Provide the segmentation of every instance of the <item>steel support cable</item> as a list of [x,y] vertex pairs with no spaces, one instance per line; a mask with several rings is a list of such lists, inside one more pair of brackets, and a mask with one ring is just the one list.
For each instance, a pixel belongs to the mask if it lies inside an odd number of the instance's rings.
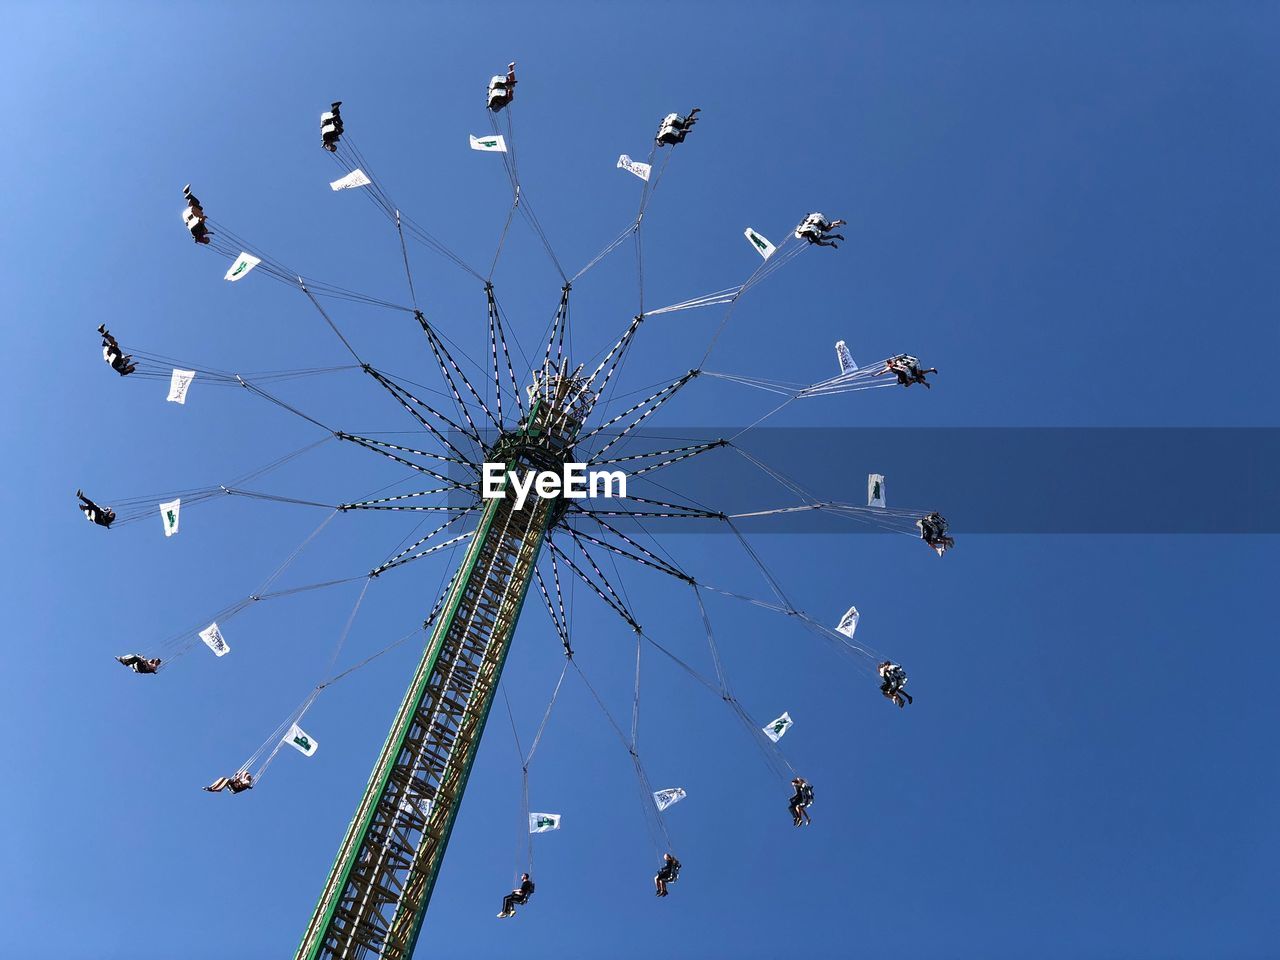
[[[776,773],[782,773],[782,766],[787,767],[794,775],[794,770],[779,749],[771,743],[765,744],[762,731],[741,705],[729,688],[727,679],[707,614],[703,605],[697,582],[685,575],[684,580],[694,589],[707,633],[708,641],[717,675],[717,682],[713,683],[684,661],[647,634],[640,633],[645,639],[680,666],[693,678],[713,692],[728,704],[738,718],[746,727],[764,753],[767,765]],[[614,531],[640,549],[645,549],[618,532]],[[777,757],[772,756],[771,749],[777,753]]]
[[[519,179],[513,123],[512,107],[509,103],[506,108],[507,121],[506,142],[509,150],[501,154],[502,161],[513,191],[513,209],[518,209],[540,240],[554,267],[564,282],[569,282],[547,236],[529,202],[523,193]],[[497,115],[490,111],[490,123],[495,136],[501,133]]]
[[[161,650],[173,650],[164,659],[170,662],[189,651],[199,640],[198,633],[211,623],[225,622],[256,601],[263,599],[269,589],[275,582],[296,560],[310,543],[318,536],[337,514],[336,510],[325,518],[262,583],[256,591],[248,596],[237,601],[217,612],[212,618],[198,626],[178,633],[163,641],[158,645]],[[326,586],[347,581],[333,581],[322,585]]]
[[[726,301],[727,308],[721,321],[711,339],[699,365],[700,367],[704,366],[719,338],[723,332],[741,296],[753,285],[758,282],[769,263],[766,259],[738,289],[734,295]],[[784,239],[783,248],[787,243]],[[777,250],[773,256],[778,256]]]
[[[392,551],[396,558],[402,554],[402,550],[409,541],[417,537],[422,528],[433,518],[429,515],[423,514],[412,527],[409,532],[398,541]],[[408,548],[409,550],[413,549],[423,541],[419,540],[418,542]],[[453,519],[457,519],[462,515],[457,515]]]
[[273,502],[310,506],[339,510],[339,505],[324,503],[308,500],[277,495],[231,487],[224,487],[223,492],[230,495]]
[[404,222],[408,229],[411,236],[427,247],[444,256],[477,280],[483,283],[487,278],[451,250],[440,240],[409,217],[405,217]]
[[439,543],[408,557],[384,564],[372,571],[368,576],[375,577],[388,570],[396,568],[428,556],[469,539],[475,534],[476,530],[472,530]]
[[764,735],[762,728],[750,717],[732,692],[714,635],[713,628],[698,585],[691,583],[705,630],[709,648],[720,689],[721,699],[730,706],[736,716],[747,729],[763,756],[767,766],[785,782],[795,775],[795,771],[778,746]]
[[[617,555],[685,582],[691,582],[691,577],[657,557],[650,554],[652,560],[633,553],[577,529],[565,526],[575,539],[599,546]],[[599,523],[604,523],[597,518],[592,518]]]
[[[233,260],[243,251],[253,255],[261,261],[255,269],[271,276],[281,282],[296,288],[300,279],[296,271],[292,271],[266,253],[239,237],[223,226],[217,225],[219,229],[217,234],[221,239],[213,241],[210,245],[212,249]],[[311,279],[305,280],[318,295],[368,304],[410,313],[412,308],[360,293],[337,285]],[[233,241],[229,245],[226,240]]]
[[768,419],[779,412],[786,407],[796,399],[795,397],[788,397],[761,416],[746,426],[734,433],[729,439],[730,442],[736,440]]
[[494,392],[494,399],[498,421],[503,422],[502,395],[502,388],[497,351],[497,332],[495,328],[495,305],[492,295],[492,287],[490,283],[486,286],[487,302],[487,321]]
[[895,377],[880,378],[888,372],[887,367],[891,358],[886,358],[862,367],[805,387],[798,393],[801,397],[824,395],[899,385]]
[[703,374],[707,376],[738,384],[752,387],[785,396],[792,396],[804,389],[803,384],[780,381],[766,380],[762,378],[753,378],[740,375],[704,370]]
[[[658,165],[658,171],[647,191],[647,196],[643,201],[646,207],[657,189],[674,154],[677,145],[673,144],[671,151],[664,151],[663,161]],[[648,161],[652,167],[654,158],[659,149],[659,145],[655,139]]]
[[[299,722],[313,703],[325,689],[394,649],[416,634],[416,629],[347,669],[314,687],[294,711],[289,714],[275,729],[246,763],[240,769],[248,769],[259,760],[267,747],[279,744],[286,731]],[[261,770],[254,775],[255,784],[260,779]],[[261,769],[265,770],[266,764]]]
[[[604,407],[608,408],[617,389],[617,381],[612,379],[625,360],[634,342],[635,337],[644,318],[643,297],[641,303],[638,312],[619,342],[620,345],[616,351],[609,351],[613,359],[600,386],[596,391],[591,404],[592,411],[599,400],[603,397]],[[588,386],[594,384],[598,370],[592,374]],[[639,233],[637,232],[637,245],[639,242]]]
[[415,316],[427,337],[431,351],[447,382],[456,405],[477,438],[480,434],[450,372],[450,367],[461,377],[469,392],[476,398],[485,414],[501,431],[501,424],[496,422],[493,416],[447,350],[439,343],[438,339],[422,312],[416,312]]
[[[595,436],[649,404],[654,405],[634,422],[626,427],[604,447],[592,454],[593,459],[600,456],[615,443],[626,436],[688,382],[699,375],[699,371],[693,370],[677,380],[664,386],[656,392],[639,401],[632,406],[604,422],[579,439],[579,443]],[[595,396],[596,401],[605,391],[607,379]],[[610,376],[624,358],[625,351],[619,357],[619,362],[610,371]],[[606,399],[604,404],[607,409],[612,399]]]
[[[498,338],[498,344],[501,348],[502,355],[505,361],[512,391],[520,419],[525,416],[525,407],[520,384],[516,377],[505,333],[505,326],[502,321],[502,313],[501,308],[496,299],[492,285],[488,285],[486,289],[487,302]],[[517,338],[517,347],[526,363],[528,362]],[[501,390],[495,386],[496,392],[500,398]],[[497,375],[495,371],[495,380]]]
[[593,258],[573,276],[569,278],[568,283],[575,283],[583,277],[590,270],[597,265],[618,247],[639,230],[641,222],[637,219],[633,221],[616,237],[611,241]]
[[[616,603],[619,608],[630,611],[630,605],[629,601],[620,596],[599,566],[585,544],[575,531],[570,528],[566,528],[581,552],[583,557],[590,566],[593,572]],[[630,622],[634,630],[640,630],[641,628],[632,615]]]
[[[643,270],[639,232],[647,204],[651,193],[649,180],[645,179],[641,191],[641,198],[636,217],[622,232],[568,281],[570,283],[576,282],[633,234],[637,237],[636,242],[641,292],[640,297],[640,311],[643,315]],[[651,168],[656,145],[655,141],[647,161]],[[665,158],[669,160],[670,154]]]
[[[250,768],[257,762],[268,747],[275,746],[271,754],[254,776],[255,784],[260,781],[262,774],[271,762],[282,743],[286,732],[294,723],[299,723],[314,702],[324,690],[379,658],[399,646],[418,633],[416,629],[336,675],[318,684],[301,703],[272,733],[240,769],[245,770]],[[348,632],[355,613],[354,609],[346,627]]]
[[539,725],[532,740],[528,751],[523,758],[523,762],[526,769],[531,762],[540,744],[560,692],[566,674],[569,667],[569,661],[567,657]]
[[532,875],[532,840],[528,830],[528,767],[523,761],[523,752],[513,712],[504,682],[500,681],[499,686],[504,702],[512,733],[517,757],[521,767],[521,821],[518,826],[515,867],[512,875],[518,880],[522,863],[526,865],[525,869]]
[[[594,390],[594,395],[597,399],[607,386],[622,358],[645,318],[643,314],[638,314],[632,320],[621,336],[610,348],[602,360],[589,377],[586,386],[586,390]],[[607,365],[608,371],[599,388],[594,388],[595,381],[601,372],[605,370]]]
[[804,505],[738,514],[733,518],[744,518],[814,510],[818,510],[851,519],[857,519],[890,532],[914,536],[915,521],[924,515],[920,510],[906,510],[898,508],[861,507],[817,500],[815,495],[737,445],[733,445],[733,449],[759,469],[806,502]]
[[451,482],[448,486],[427,490],[393,495],[381,498],[376,498],[353,502],[343,506],[351,507],[393,502],[425,496],[429,496],[452,492],[457,489],[469,489],[470,485],[464,485]]
[[[368,193],[369,198],[390,220],[395,221],[398,212],[397,208],[355,143],[345,133],[335,157],[347,152],[347,165],[361,169],[369,178],[375,191]],[[409,217],[403,217],[404,223],[416,239],[447,259],[482,282],[484,278],[444,243],[423,228]]]
[[[566,283],[562,288],[562,294],[547,337],[542,366],[546,369],[558,369],[562,366],[564,338],[564,330],[567,325],[568,317],[569,296],[571,289],[571,283]],[[553,345],[556,349],[556,362],[552,364],[551,357]]]
[[[304,714],[319,694],[319,690],[313,688],[298,706],[286,716],[250,756],[237,767],[237,772],[248,771],[252,773],[254,786],[258,786],[262,773],[274,758],[283,738],[292,727]],[[257,771],[253,768],[269,749],[270,755]]]
[[838,637],[841,648],[853,651],[865,657],[874,657],[873,653],[843,635],[824,627],[817,621],[800,611],[783,592],[775,577],[731,520],[727,520],[729,525],[750,558],[760,571],[783,607],[789,614],[813,625],[819,626],[824,635],[830,638]]
[[[228,493],[226,484],[206,487],[120,499],[114,502],[119,506],[118,513],[122,514],[113,525],[132,523],[152,515],[160,502],[178,499],[188,506]],[[331,437],[323,437],[232,480],[232,484],[247,482],[265,475],[326,442]]]
[[634,245],[636,257],[637,296],[638,314],[643,316],[645,312],[644,262],[643,249],[642,224],[637,221],[634,237]]
[[267,392],[260,387],[237,376],[236,378],[243,387],[291,413],[307,421],[331,434],[335,432],[325,424]]
[[795,610],[794,605],[785,594],[777,580],[730,518],[725,521],[740,543],[747,554],[755,564],[775,595],[781,603],[790,609]]
[[659,309],[646,311],[645,316],[650,317],[686,310],[731,303],[741,294],[743,287],[739,285],[699,296],[688,300],[675,303]]
[[342,509],[378,510],[408,512],[466,513],[475,510],[474,506],[463,507],[451,505],[407,506],[399,505],[370,505],[366,506],[356,505],[344,505]]
[[[642,229],[643,219],[648,204],[654,193],[674,153],[674,149],[665,155],[652,186],[646,179],[642,190],[640,204],[635,223],[634,243],[636,259],[636,270],[638,305],[638,312],[642,317],[645,313],[645,294],[644,255]],[[654,156],[659,147],[656,139],[651,147],[647,162],[652,170]]]
[[[415,629],[335,675],[317,684],[302,702],[270,735],[259,750],[241,769],[245,769],[257,762],[265,748],[278,743],[292,725],[299,722],[314,702],[323,691],[397,648],[419,633],[419,629]],[[260,773],[255,775],[255,782],[260,779]]]
[[509,719],[522,772],[522,791],[521,820],[519,826],[519,839],[517,845],[517,863],[516,876],[519,872],[520,853],[526,854],[526,869],[531,875],[533,871],[533,843],[529,825],[530,810],[528,781],[529,767],[540,743],[559,695],[570,663],[566,660],[527,752],[522,747],[513,711],[505,687],[505,683],[500,684]]
[[[619,530],[598,517],[590,517],[598,525],[637,550],[653,564],[659,565],[663,570],[678,578],[687,582],[693,582],[693,578],[680,568],[672,559],[660,557],[642,545]],[[586,536],[580,530],[581,535]]]
[[358,581],[369,578],[367,574],[363,573],[356,575],[316,582],[254,595],[248,599],[255,601],[278,599],[302,593]]
[[[372,581],[372,577],[366,577],[363,586],[341,631],[325,670],[326,674],[331,671],[347,639]],[[255,785],[260,784],[262,778],[285,742],[284,736],[277,736],[274,747],[258,769],[254,774]],[[301,721],[312,704],[324,688],[322,684],[318,684],[311,692],[290,722],[290,728]]]
[[[565,648],[567,656],[571,657],[573,652],[569,641],[571,637],[570,632],[570,619],[566,612],[565,608],[558,562],[554,554],[549,554],[553,583],[556,593],[556,598],[560,621],[564,625],[566,638]],[[572,609],[572,595],[569,608]]]
[[368,189],[358,188],[386,217],[393,218],[395,206],[383,188],[380,181],[360,152],[357,145],[344,131],[344,135],[337,145],[337,149],[329,154],[337,166],[345,171],[349,172],[354,169],[360,169],[369,180]]
[[413,307],[417,310],[418,304],[406,247],[403,230],[401,224],[401,218],[398,209],[395,213],[395,224],[400,244],[407,282]]
[[[121,348],[141,368],[129,376],[144,379],[157,379],[171,375],[167,372],[173,368],[192,370],[200,377],[207,381],[217,383],[235,382],[235,374],[231,372],[184,362],[161,354],[152,353],[138,348]],[[156,367],[154,373],[149,369],[152,364]]]
[[[611,598],[576,565],[573,561],[549,536],[546,542],[551,551],[559,556],[582,581],[595,592],[598,597],[608,605],[634,629],[638,630],[639,626],[635,619],[625,607]],[[609,593],[616,597],[616,593],[610,585]],[[574,540],[575,545],[581,549],[581,544]]]
[[675,454],[675,458],[632,472],[628,476],[637,476],[649,471],[661,468],[699,454],[729,444],[728,440],[719,439],[712,441],[690,445],[683,447],[651,451],[600,460],[590,460],[591,465],[601,466],[661,456],[665,457]]
[[464,514],[460,514],[451,518],[440,524],[414,543],[391,556],[377,569],[381,570],[387,565],[399,560],[417,548],[463,518]]
[[571,656],[572,652],[566,627],[558,617],[545,583],[540,571],[535,566],[534,577],[548,614],[566,652],[566,656]]
[[198,488],[145,498],[138,498],[137,502],[129,501],[116,501],[112,507],[116,512],[116,519],[112,522],[112,527],[120,527],[142,521],[158,515],[158,504],[178,499],[187,510],[196,505],[226,494],[222,487]]
[[428,422],[410,403],[424,410],[459,434],[466,436],[478,445],[482,445],[479,432],[470,432],[428,404],[422,401],[384,374],[371,367],[367,367],[366,372],[395,397],[405,410],[425,429],[448,447],[463,460],[471,460],[468,456],[460,450],[436,427]]
[[[663,501],[632,494],[626,500],[633,502],[647,505],[687,511],[692,516],[705,519],[724,519],[726,515],[710,509],[694,500],[694,506]],[[670,493],[674,492],[651,478],[645,477],[646,482],[660,487]],[[592,511],[603,515],[603,511]]]
[[879,527],[887,532],[917,537],[913,531],[917,520],[924,515],[924,511],[873,507],[860,507],[834,502],[819,502],[747,512],[730,515],[730,519],[754,518],[817,511]]
[[[192,369],[204,382],[214,385],[234,385],[243,386],[249,383],[255,384],[267,382],[275,383],[339,372],[361,368],[357,365],[349,364],[335,366],[259,372],[246,375],[207,370],[175,360],[166,360],[162,370],[153,374],[142,370],[130,376],[140,379],[166,381],[171,378],[171,368]],[[134,353],[135,358],[141,355]]]
[[360,446],[371,450],[388,459],[401,464],[449,485],[449,489],[468,489],[472,484],[464,484],[446,475],[435,472],[424,466],[413,462],[383,449],[361,442],[358,438],[348,436],[343,439],[348,439]]
[[809,614],[798,609],[789,609],[785,606],[747,595],[724,589],[699,580],[698,586],[705,590],[798,620],[813,632],[834,643],[841,652],[849,654],[857,654],[862,660],[854,661],[866,668],[866,660],[877,664],[883,657],[871,647],[854,641],[850,638],[827,626]]
[[599,457],[620,439],[646,419],[685,385],[697,376],[698,371],[694,370],[689,372],[593,429],[576,441],[578,445],[598,435],[617,423],[652,404],[642,415],[630,424],[601,449],[592,454],[593,458]]
[[673,847],[661,813],[657,810],[651,785],[635,746],[631,743],[595,688],[590,682],[576,659],[568,660],[574,668],[609,724],[630,756],[636,775],[641,794],[641,802],[647,830],[655,847],[660,853],[673,851]]
[[519,187],[515,186],[512,206],[509,208],[491,264],[488,274],[485,279],[485,283],[491,283],[514,215],[520,203],[520,194]]
[[509,322],[501,305],[498,301],[493,288],[487,290],[487,296],[492,298],[499,338],[499,343],[508,367],[508,375],[512,385],[512,392],[522,417],[525,410],[523,396],[524,392],[521,388],[521,381],[517,379],[505,331],[509,328],[513,330],[512,340],[524,366],[531,373],[533,369],[532,362],[524,350],[520,338],[514,335],[515,325]]
[[797,389],[788,389],[775,382],[766,381],[723,374],[709,373],[711,376],[783,395],[785,399],[747,426],[737,431],[729,440],[735,440],[776,414],[796,400],[816,396],[824,396],[884,387],[894,385],[894,381],[883,381],[875,383],[848,380],[848,386],[838,388],[827,386],[831,381]]
[[362,446],[386,449],[428,458],[439,462],[456,464],[475,470],[475,463],[458,457],[449,457],[435,452],[422,450],[369,437],[359,436],[339,431],[335,437],[340,440],[351,440]]
[[338,337],[357,363],[363,365],[364,361],[355,350],[331,318],[308,289],[302,277],[298,275],[297,282],[299,287],[321,315],[332,330]]
[[731,448],[746,460],[768,475],[781,485],[806,502],[812,504],[818,503],[818,499],[808,491],[797,483],[769,466],[746,450],[735,444],[731,444]]
[[[687,510],[682,507],[677,507],[684,512],[607,510],[599,510],[584,508],[584,512],[594,517],[647,518],[719,520],[725,519],[725,515],[706,511]],[[637,497],[629,496],[629,500],[641,500]]]
[[[283,741],[284,732],[300,721],[320,693],[324,690],[399,646],[419,632],[415,629],[378,651],[339,673],[317,684],[303,701],[273,732],[259,749],[240,769],[246,770],[254,765],[268,746],[275,745],[271,754],[254,776],[255,782],[259,782],[263,773],[271,762]],[[348,635],[371,579],[366,577],[364,587],[348,619],[329,662],[329,669],[331,669]],[[442,601],[437,601],[438,608]]]

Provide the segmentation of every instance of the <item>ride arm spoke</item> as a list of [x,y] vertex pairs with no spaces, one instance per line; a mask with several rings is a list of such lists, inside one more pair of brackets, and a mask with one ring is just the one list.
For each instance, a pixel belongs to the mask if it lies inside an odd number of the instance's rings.
[[588,463],[593,462],[646,419],[685,385],[698,375],[698,371],[693,370],[635,404],[578,439],[578,444],[582,444],[617,423],[643,409],[642,415],[629,424],[606,445],[594,453]]
[[453,374],[457,374],[467,390],[500,433],[503,425],[494,416],[429,324],[421,311],[415,311],[415,316],[427,337],[431,351],[447,382],[456,404],[474,433],[478,436],[479,432],[456,385]]
[[618,546],[590,535],[573,527],[565,527],[575,540],[588,542],[604,548],[614,553],[687,583],[694,583],[693,578],[666,561],[658,557],[597,517],[591,517],[594,521],[640,550],[643,555],[633,553]]
[[480,436],[475,430],[469,431],[416,397],[384,374],[366,365],[365,371],[398,400],[407,412],[425,429],[448,447],[461,459],[468,460],[468,456],[449,440],[445,434],[419,414],[410,403],[422,408],[458,433],[466,436],[478,445],[483,446]]
[[[627,609],[620,599],[614,600],[574,562],[549,536],[546,543],[551,551],[566,563],[566,565],[634,630],[641,630],[635,619]],[[617,595],[610,584],[607,591],[616,599]]]

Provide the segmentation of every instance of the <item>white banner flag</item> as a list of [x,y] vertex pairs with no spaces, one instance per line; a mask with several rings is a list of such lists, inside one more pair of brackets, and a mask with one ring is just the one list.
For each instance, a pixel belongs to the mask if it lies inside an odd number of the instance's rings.
[[561,815],[553,813],[540,813],[530,812],[529,817],[529,832],[533,834],[557,830],[561,828]]
[[762,729],[765,734],[772,742],[777,743],[785,734],[793,724],[788,712],[784,712],[781,716],[771,722]]
[[856,371],[858,368],[845,341],[840,339],[835,345],[841,375],[851,372]]
[[216,656],[221,657],[229,653],[229,647],[215,622],[203,630],[199,632],[199,637],[213,652]]
[[653,798],[658,810],[663,811],[686,797],[686,792],[683,788],[677,787],[666,788],[653,792]]
[[496,134],[482,137],[470,136],[470,145],[473,150],[492,152],[508,152],[503,135]]
[[860,617],[859,612],[856,607],[851,606],[841,619],[836,629],[836,631],[850,638],[854,636]]
[[634,161],[627,155],[623,154],[618,158],[617,167],[628,171],[645,181],[649,180],[651,169],[651,165],[642,162]]
[[301,729],[295,722],[287,735],[283,738],[283,742],[287,743],[308,757],[314,755],[318,747],[318,743]]
[[224,276],[224,279],[232,282],[240,280],[257,265],[262,261],[248,253],[242,252],[233,263]]
[[189,386],[196,375],[195,371],[182,370],[175,368],[172,373],[170,389],[166,401],[184,404]]
[[337,180],[330,182],[331,189],[335,192],[341,190],[355,188],[370,185],[371,181],[360,169],[355,169],[345,176]]
[[171,501],[159,504],[165,536],[170,537],[178,532],[179,526],[180,497]]
[[744,232],[744,235],[763,258],[767,260],[774,252],[776,248],[772,243],[752,228],[748,227]]
[[886,507],[885,492],[885,476],[878,474],[868,474],[868,491],[867,495],[869,507]]

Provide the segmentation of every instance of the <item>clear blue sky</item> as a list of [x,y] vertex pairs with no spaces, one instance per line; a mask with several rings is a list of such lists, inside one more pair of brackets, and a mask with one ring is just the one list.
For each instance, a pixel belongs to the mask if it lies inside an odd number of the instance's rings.
[[[748,223],[777,240],[811,208],[850,220],[844,248],[811,251],[744,299],[709,366],[796,381],[829,376],[838,337],[865,360],[905,349],[942,368],[933,391],[878,391],[796,405],[780,424],[914,426],[1275,426],[1278,27],[1275,7],[1246,3],[459,5],[96,5],[11,2],[0,35],[6,141],[0,197],[0,279],[10,360],[2,383],[6,476],[3,711],[4,953],[35,960],[291,957],[417,654],[405,647],[333,688],[306,717],[318,755],[282,754],[259,789],[232,799],[198,789],[245,758],[320,677],[359,584],[261,605],[228,624],[229,658],[195,654],[160,678],[132,677],[111,656],[161,640],[253,590],[324,516],[312,509],[226,499],[192,509],[171,541],[154,521],[104,533],[74,511],[75,488],[110,499],[224,481],[317,437],[315,429],[240,392],[197,381],[185,408],[166,403],[157,383],[120,381],[101,363],[94,326],[105,321],[125,344],[240,372],[344,363],[346,354],[304,299],[261,275],[226,285],[220,259],[190,243],[179,222],[181,185],[191,181],[210,214],[305,274],[403,301],[396,236],[356,194],[328,190],[336,169],[318,147],[317,113],[342,98],[347,127],[403,209],[477,263],[491,255],[509,199],[497,159],[467,150],[466,134],[484,132],[483,84],[513,58],[521,64],[517,120],[522,177],[562,261],[583,264],[633,216],[637,181],[612,166],[619,152],[642,156],[662,114],[699,105],[705,118],[673,162],[646,219],[648,302],[671,302],[738,282],[758,263],[740,233]],[[782,746],[819,791],[811,830],[789,827],[785,792],[724,706],[652,653],[645,658],[641,749],[654,784],[689,790],[667,819],[686,874],[665,902],[651,896],[656,857],[644,829],[629,761],[582,687],[568,682],[530,772],[532,807],[564,814],[564,830],[536,838],[538,896],[514,923],[492,919],[517,859],[520,772],[502,705],[489,725],[418,952],[423,957],[835,957],[895,953],[923,957],[1271,957],[1280,946],[1276,909],[1275,634],[1273,537],[969,536],[941,563],[904,537],[776,536],[755,539],[800,606],[831,620],[856,602],[867,641],[909,666],[916,705],[894,711],[865,676],[794,625],[725,601],[709,608],[739,699],[763,720],[787,708],[797,722]],[[384,577],[371,588],[341,661],[351,663],[410,629],[431,605],[447,563],[430,561]],[[285,583],[362,573],[413,528],[398,515],[338,517]],[[553,312],[560,284],[528,229],[517,223],[497,275],[498,294],[528,349]],[[581,589],[573,599],[578,658],[618,714],[627,712],[633,641],[612,615]],[[561,668],[558,640],[531,601],[508,664],[507,691],[526,742]],[[626,372],[626,390],[668,380],[695,364],[721,314],[706,310],[654,319]],[[435,376],[420,336],[403,315],[336,304],[334,317],[374,364],[428,382]],[[355,497],[398,476],[385,462],[329,448],[262,485],[316,499]],[[483,297],[474,284],[420,247],[412,256],[429,314],[477,354],[485,341]],[[288,398],[352,431],[409,429],[401,413],[354,375],[292,385]],[[573,322],[591,352],[634,313],[634,263],[625,251],[579,285]],[[634,574],[626,588],[647,629],[710,672],[695,607],[670,581]],[[747,424],[767,400],[719,382],[700,382],[663,410],[671,426]],[[675,537],[669,548],[692,572],[763,595],[730,537]]]

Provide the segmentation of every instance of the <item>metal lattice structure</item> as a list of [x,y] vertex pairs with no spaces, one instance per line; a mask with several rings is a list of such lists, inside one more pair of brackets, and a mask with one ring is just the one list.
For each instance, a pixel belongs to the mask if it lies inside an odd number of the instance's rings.
[[[411,957],[439,870],[548,526],[563,510],[563,501],[535,497],[519,509],[509,487],[502,498],[490,500],[390,732],[296,956],[300,960],[378,957],[395,960]],[[572,444],[585,410],[582,379],[557,374],[541,379],[530,389],[532,409],[516,431],[501,436],[489,457],[511,471],[558,469],[572,458]]]
[[[775,248],[752,230],[747,235],[764,259],[742,284],[660,308],[646,310],[641,272],[639,310],[589,374],[572,364],[568,306],[572,284],[632,237],[640,261],[643,217],[677,144],[683,142],[698,110],[665,118],[646,162],[625,166],[644,181],[635,221],[571,278],[565,274],[520,185],[510,121],[504,148],[495,111],[489,149],[499,149],[512,186],[512,205],[487,277],[399,211],[342,128],[337,101],[322,119],[323,143],[348,174],[330,186],[360,189],[396,227],[412,306],[304,278],[207,217],[188,186],[184,221],[196,242],[233,259],[226,280],[239,279],[251,269],[302,291],[356,364],[249,376],[191,365],[182,391],[198,371],[202,383],[236,385],[325,431],[324,438],[228,484],[180,492],[186,507],[218,495],[235,495],[334,510],[259,590],[214,615],[215,626],[258,601],[359,580],[365,584],[334,652],[335,660],[369,586],[380,574],[465,542],[467,551],[424,625],[432,630],[303,936],[294,960],[409,960],[415,948],[529,587],[535,582],[567,656],[561,682],[571,664],[589,685],[574,657],[561,585],[561,566],[617,614],[636,638],[637,676],[629,741],[592,687],[592,693],[628,750],[646,799],[652,794],[637,748],[640,648],[646,642],[663,651],[732,709],[785,783],[796,772],[729,690],[703,599],[704,588],[782,614],[823,637],[866,669],[880,658],[876,651],[795,608],[733,523],[734,519],[817,509],[910,535],[918,525],[919,511],[878,509],[818,500],[723,437],[637,453],[625,445],[659,408],[702,374],[783,396],[777,410],[796,399],[891,385],[892,360],[859,369],[842,352],[839,376],[807,386],[708,371],[702,367],[741,295],[814,243],[831,246],[824,233],[837,224],[812,213]],[[672,501],[658,483],[659,499],[637,495],[602,506],[541,494],[521,500],[510,487],[509,476],[626,464],[633,480],[712,451],[731,449],[802,497],[802,505],[728,515],[701,505]],[[364,509],[451,517],[364,575],[275,591],[267,589],[334,516]],[[535,355],[526,391],[515,372],[492,278],[515,212],[527,219],[564,283],[540,363]],[[240,485],[331,439],[377,454],[432,480],[433,489],[335,504],[262,493]],[[418,307],[406,235],[448,259],[483,284],[488,314],[488,404],[450,352],[445,334]],[[413,446],[333,429],[265,389],[264,383],[343,370],[360,370],[396,401],[430,440]],[[364,361],[319,299],[357,302],[414,316],[454,405],[448,416],[410,392],[405,381]],[[725,315],[699,365],[614,414],[608,390],[645,320],[665,313],[723,305]],[[607,554],[664,574],[694,591],[715,670],[714,679],[703,676],[645,633],[636,614],[595,557]],[[643,525],[682,519],[726,523],[773,589],[775,603],[710,586],[683,570]],[[295,727],[322,689],[383,654],[390,646],[320,684],[232,777],[244,790],[257,783],[281,746],[281,732]],[[164,641],[163,660],[130,654],[120,662],[153,673],[197,645],[189,630]],[[169,379],[170,358],[137,352],[136,379]],[[485,463],[505,466],[501,496],[482,498],[480,478]],[[157,494],[123,503],[120,524],[138,521],[153,511]],[[613,525],[617,517],[633,523],[654,551]],[[671,846],[660,812],[648,808],[667,851]],[[472,518],[475,528],[458,536],[451,525]],[[529,753],[522,756],[527,814]],[[446,505],[422,499],[443,494],[455,498]]]

